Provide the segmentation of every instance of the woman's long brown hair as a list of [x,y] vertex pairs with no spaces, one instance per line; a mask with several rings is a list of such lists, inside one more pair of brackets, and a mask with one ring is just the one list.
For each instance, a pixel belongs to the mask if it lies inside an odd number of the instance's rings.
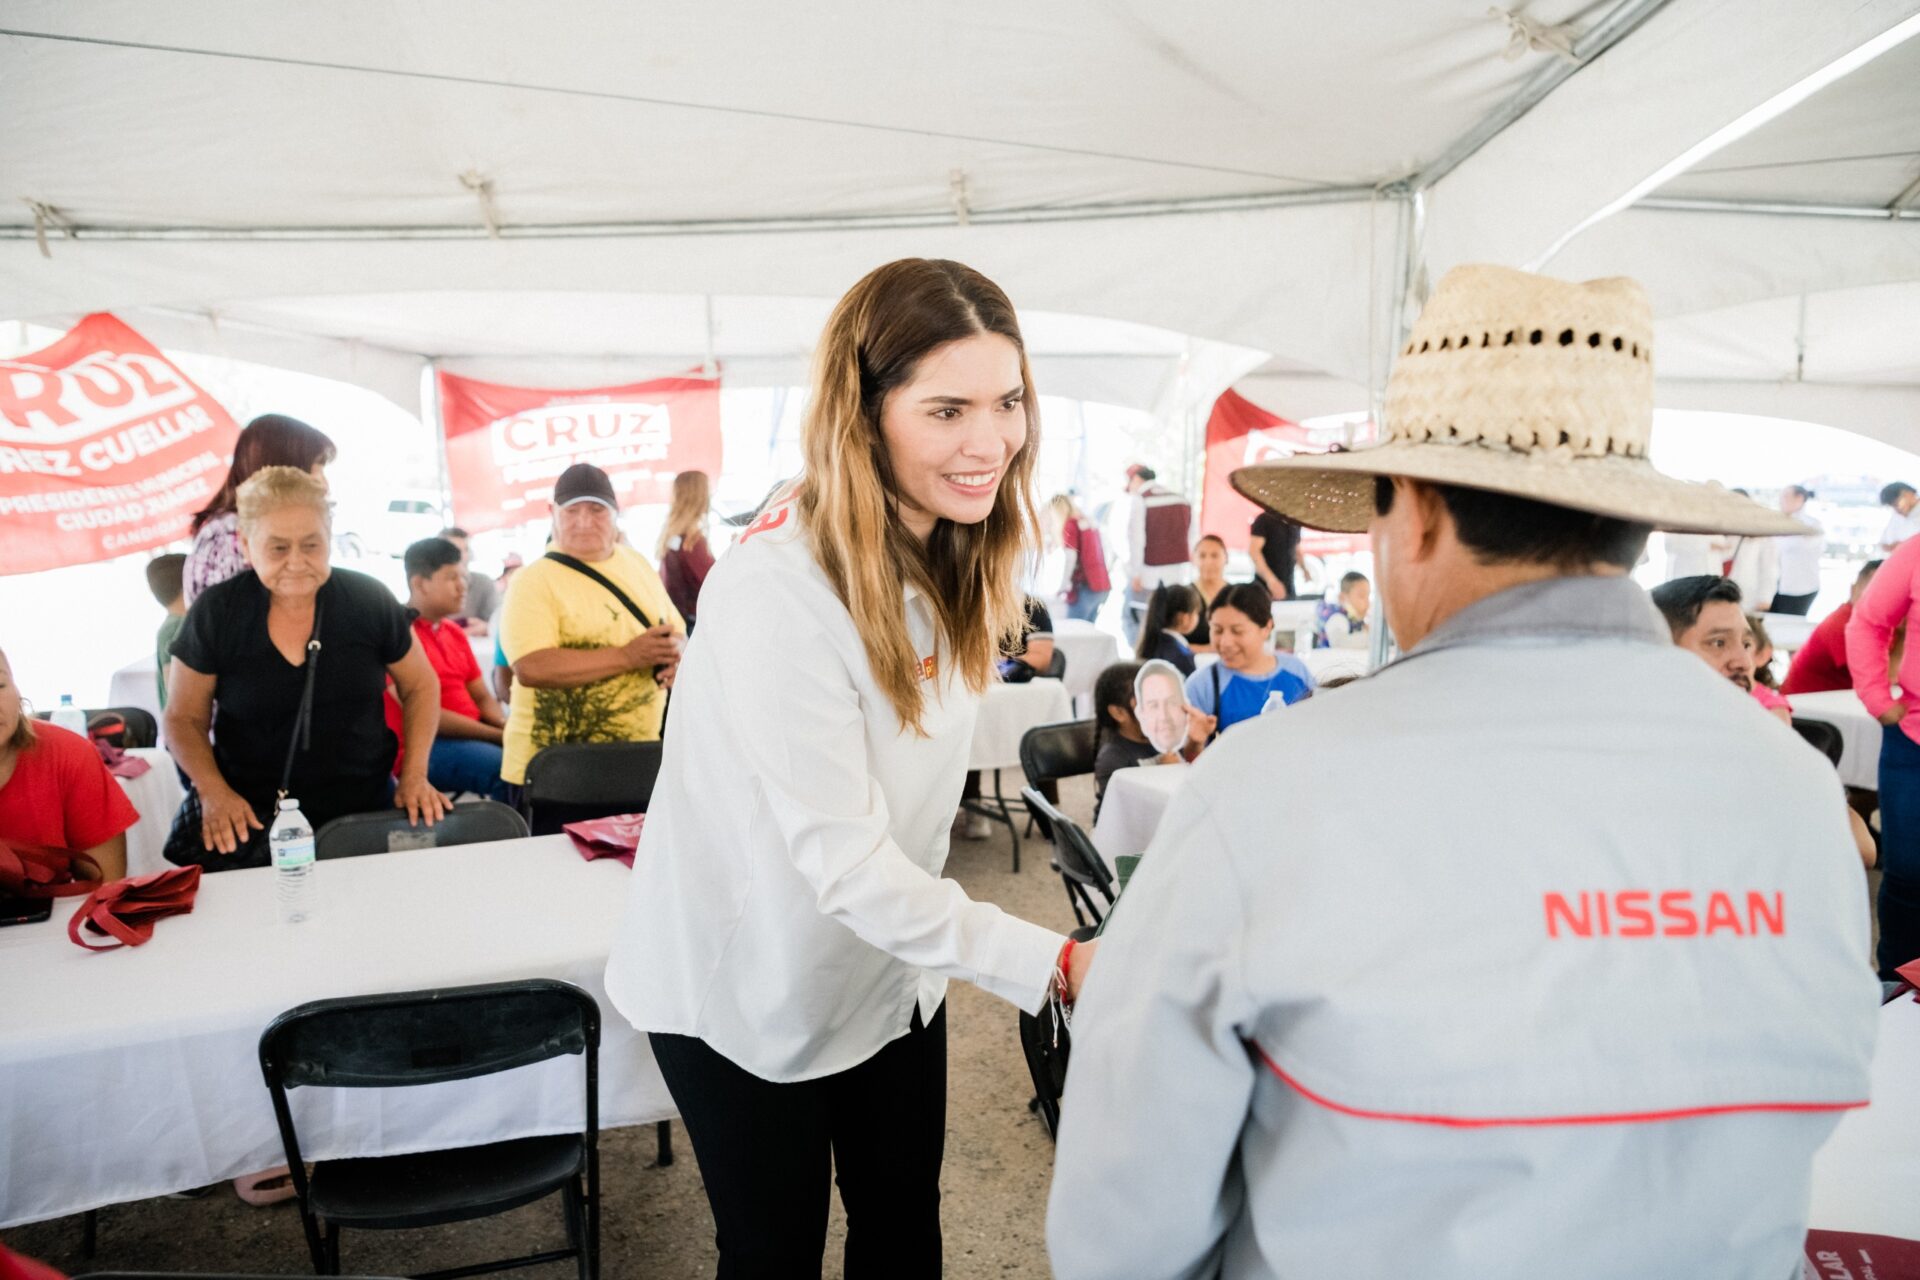
[[[817,560],[862,636],[871,670],[904,727],[924,734],[922,667],[907,627],[902,587],[918,586],[935,615],[939,664],[978,694],[994,677],[996,662],[1020,634],[1026,604],[1019,583],[1022,563],[1038,532],[1030,485],[1040,438],[1037,397],[1013,306],[997,285],[962,263],[908,258],[879,267],[853,286],[832,312],[815,357],[802,442],[805,470],[798,500]],[[949,343],[984,333],[1003,335],[1019,349],[1027,429],[1026,442],[1007,464],[992,512],[975,526],[939,519],[924,546],[902,524],[880,423],[886,394],[909,381],[925,355]]]
[[706,473],[698,471],[686,471],[676,474],[672,486],[670,508],[656,546],[656,561],[663,559],[673,539],[680,538],[682,549],[690,549],[697,536],[704,539],[704,524],[710,504],[710,480]]
[[192,531],[196,532],[213,518],[236,511],[238,488],[260,469],[270,466],[287,466],[308,472],[316,465],[330,465],[336,457],[336,446],[326,434],[299,420],[284,415],[268,413],[252,419],[237,437],[228,473],[213,499],[193,517]]

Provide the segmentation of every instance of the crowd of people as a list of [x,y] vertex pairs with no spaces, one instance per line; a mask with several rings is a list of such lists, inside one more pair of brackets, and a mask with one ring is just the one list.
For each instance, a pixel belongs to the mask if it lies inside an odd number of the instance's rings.
[[[1071,619],[1095,618],[1120,579],[1131,655],[1094,681],[1096,814],[1115,772],[1157,763],[1195,765],[1100,940],[1082,941],[1012,916],[942,877],[978,704],[989,685],[1060,675],[1052,611],[1027,586],[1038,404],[1014,307],[994,283],[959,263],[908,259],[872,271],[836,307],[821,341],[802,435],[804,474],[770,493],[722,558],[708,545],[709,478],[681,474],[652,560],[622,537],[620,492],[604,470],[575,463],[554,481],[547,552],[495,579],[475,573],[459,528],[406,548],[404,604],[374,578],[333,564],[326,435],[280,414],[250,422],[187,554],[153,561],[168,746],[190,785],[165,856],[212,870],[261,865],[277,799],[295,796],[311,822],[386,809],[432,824],[459,793],[518,802],[530,759],[554,743],[665,740],[645,841],[606,976],[610,1001],[647,1039],[696,1149],[725,1275],[818,1270],[832,1175],[848,1208],[847,1275],[938,1275],[948,979],[966,979],[1033,1014],[1049,1001],[1072,1009],[1073,1057],[1053,1185],[1049,1251],[1061,1277],[1292,1274],[1363,1241],[1382,1274],[1664,1274],[1712,1261],[1718,1274],[1770,1274],[1798,1255],[1812,1153],[1864,1093],[1878,989],[1867,961],[1860,867],[1879,863],[1880,972],[1920,954],[1920,705],[1902,626],[1920,610],[1920,542],[1904,527],[1776,680],[1761,609],[1805,614],[1819,588],[1819,533],[1796,486],[1769,512],[1736,491],[1680,484],[1651,469],[1650,313],[1632,282],[1569,284],[1500,268],[1460,268],[1442,280],[1393,371],[1381,445],[1248,467],[1234,481],[1261,509],[1248,534],[1253,578],[1231,581],[1229,548],[1149,466],[1132,467],[1125,557],[1110,566],[1098,524],[1067,494],[1045,504],[1066,566],[1050,589]],[[0,654],[0,837],[83,851],[100,877],[122,872],[130,808],[84,739],[29,719]],[[1383,618],[1401,657],[1331,698],[1276,637],[1275,604],[1297,596],[1302,527],[1372,535],[1380,580],[1349,572],[1314,612],[1315,647],[1368,646]],[[1877,841],[1824,760],[1792,732],[1794,695],[1850,687],[1883,725]],[[1628,578],[1657,527],[1680,568],[1651,598]],[[1600,1270],[1565,1252],[1567,1241],[1605,1242]],[[490,685],[474,651],[491,640],[506,683]],[[1916,497],[1904,484],[1884,495],[1904,523]]]

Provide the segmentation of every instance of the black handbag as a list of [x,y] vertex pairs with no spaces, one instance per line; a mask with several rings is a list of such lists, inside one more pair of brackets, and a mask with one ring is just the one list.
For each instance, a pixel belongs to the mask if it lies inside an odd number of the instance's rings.
[[[269,866],[271,859],[269,833],[274,813],[254,815],[263,823],[260,829],[251,831],[230,855],[205,846],[202,833],[203,805],[197,789],[189,778],[182,804],[176,814],[163,849],[163,856],[168,863],[181,866],[198,865],[208,872]],[[294,762],[299,751],[310,747],[312,704],[318,661],[322,647],[320,637],[322,605],[316,600],[313,628],[307,643],[306,677],[273,810],[288,795]]]

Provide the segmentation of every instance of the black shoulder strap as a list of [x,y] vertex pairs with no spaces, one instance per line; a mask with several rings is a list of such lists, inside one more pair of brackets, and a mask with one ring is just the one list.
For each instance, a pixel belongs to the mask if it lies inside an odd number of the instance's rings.
[[650,629],[654,624],[644,611],[614,582],[581,560],[558,551],[548,550],[543,557],[561,564],[596,582],[614,596],[639,622],[643,629]]
[[278,791],[278,799],[285,799],[288,794],[294,762],[299,751],[310,747],[310,738],[314,689],[322,643],[320,639],[323,603],[316,597],[313,625],[306,647],[306,671],[302,694]]

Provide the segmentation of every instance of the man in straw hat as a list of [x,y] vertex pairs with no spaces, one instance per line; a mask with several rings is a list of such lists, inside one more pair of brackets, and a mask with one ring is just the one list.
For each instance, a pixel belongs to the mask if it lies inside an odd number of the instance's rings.
[[1628,576],[1652,528],[1759,535],[1794,533],[1791,522],[1731,493],[1664,478],[1646,460],[1653,405],[1649,305],[1631,280],[1564,283],[1498,267],[1462,267],[1443,279],[1390,378],[1383,444],[1239,470],[1235,487],[1264,507],[1318,529],[1371,533],[1386,618],[1405,657],[1338,694],[1244,726],[1196,763],[1115,913],[1077,1010],[1048,1232],[1057,1277],[1292,1276],[1788,1276],[1807,1230],[1810,1159],[1847,1108],[1864,1105],[1879,989],[1868,967],[1864,888],[1831,767],[1784,726],[1758,719],[1743,694],[1672,643],[1660,614]]

